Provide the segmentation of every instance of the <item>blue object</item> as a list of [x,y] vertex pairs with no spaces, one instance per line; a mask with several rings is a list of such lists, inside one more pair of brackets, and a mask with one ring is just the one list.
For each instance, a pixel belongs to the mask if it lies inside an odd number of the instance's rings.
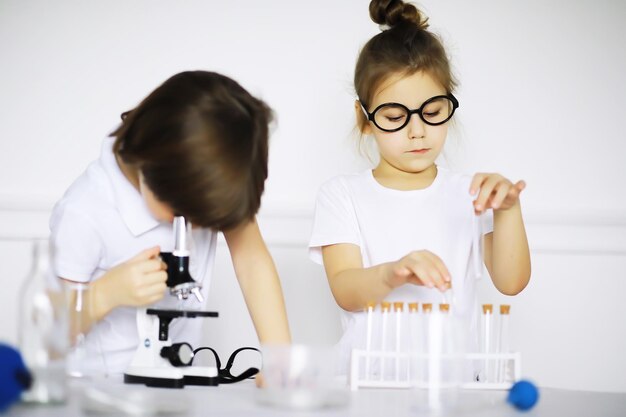
[[8,409],[15,401],[19,400],[22,391],[30,388],[32,382],[32,378],[24,363],[20,354],[16,349],[8,345],[0,343],[0,413]]
[[525,380],[520,380],[513,385],[510,390],[506,401],[511,404],[517,409],[525,411],[531,409],[535,405],[539,398],[539,393],[537,387],[532,382]]

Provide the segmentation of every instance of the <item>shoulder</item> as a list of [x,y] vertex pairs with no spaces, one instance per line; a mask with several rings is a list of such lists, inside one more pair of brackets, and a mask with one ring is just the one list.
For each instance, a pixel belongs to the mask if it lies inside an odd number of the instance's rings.
[[369,170],[358,173],[346,174],[338,175],[327,180],[320,186],[319,193],[320,195],[329,194],[343,194],[348,195],[357,192],[368,184],[368,179],[371,174]]
[[87,168],[67,189],[61,198],[53,207],[51,219],[51,225],[62,220],[64,218],[71,218],[80,221],[97,223],[97,219],[101,217],[104,213],[112,208],[114,201],[110,184],[104,171],[98,161],[94,161]]
[[448,169],[443,167],[438,167],[439,173],[441,177],[440,182],[442,189],[448,193],[452,193],[462,198],[463,197],[471,198],[469,191],[473,176],[467,173]]

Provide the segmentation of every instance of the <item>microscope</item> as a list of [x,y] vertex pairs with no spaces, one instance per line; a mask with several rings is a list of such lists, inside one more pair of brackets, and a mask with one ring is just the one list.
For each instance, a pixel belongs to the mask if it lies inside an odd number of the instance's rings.
[[[213,366],[191,366],[194,355],[194,348],[188,343],[172,343],[169,337],[169,326],[173,319],[186,319],[204,317],[218,317],[218,312],[190,310],[145,308],[137,310],[137,325],[139,337],[139,344],[130,365],[124,373],[124,382],[131,384],[144,384],[151,387],[182,388],[186,385],[202,385],[213,386],[218,385],[218,369]],[[173,252],[161,252],[160,256],[167,265],[168,278],[166,282],[171,294],[180,300],[187,299],[191,293],[202,303],[201,285],[191,277],[189,270],[189,258],[188,235],[191,231],[188,224],[183,216],[175,216],[173,226],[175,243]]]

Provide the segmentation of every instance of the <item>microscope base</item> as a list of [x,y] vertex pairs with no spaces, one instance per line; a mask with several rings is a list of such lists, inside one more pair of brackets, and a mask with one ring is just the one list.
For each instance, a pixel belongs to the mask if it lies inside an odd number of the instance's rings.
[[124,376],[124,383],[131,384],[141,384],[145,385],[149,387],[168,388],[184,388],[185,384],[183,378],[178,379],[170,378],[163,378],[146,376],[132,375],[125,373]]
[[124,382],[130,384],[143,384],[149,387],[170,388],[182,388],[186,385],[211,386],[217,386],[219,382],[216,367],[195,366],[193,367],[171,367],[165,368],[143,367],[130,367],[124,374]]

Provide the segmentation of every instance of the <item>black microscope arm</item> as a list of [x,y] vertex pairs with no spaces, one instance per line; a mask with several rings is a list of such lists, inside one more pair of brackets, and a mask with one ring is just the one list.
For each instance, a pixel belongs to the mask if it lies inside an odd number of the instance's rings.
[[157,315],[159,318],[159,340],[164,341],[168,339],[169,325],[174,318],[187,317],[185,318],[208,317],[217,317],[219,316],[218,312],[208,311],[186,310],[173,310],[151,309],[147,309],[146,313],[152,315]]

